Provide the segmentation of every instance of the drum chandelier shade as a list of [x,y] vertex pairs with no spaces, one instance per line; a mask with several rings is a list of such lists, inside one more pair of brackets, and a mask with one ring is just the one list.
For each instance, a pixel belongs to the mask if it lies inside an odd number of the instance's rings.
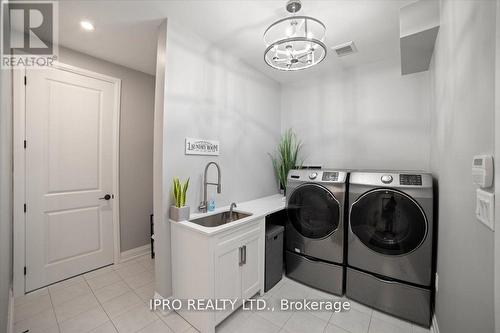
[[289,0],[286,7],[287,11],[293,14],[292,16],[281,19],[272,24],[264,33],[264,41],[267,47],[264,54],[264,60],[270,66],[276,69],[286,71],[294,71],[308,68],[320,63],[326,57],[327,49],[324,43],[326,32],[326,26],[320,21],[312,17],[295,15],[300,9],[301,5],[300,0]]

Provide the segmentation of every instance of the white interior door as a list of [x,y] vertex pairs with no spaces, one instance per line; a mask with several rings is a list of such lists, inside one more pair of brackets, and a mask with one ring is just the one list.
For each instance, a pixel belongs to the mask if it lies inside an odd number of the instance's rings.
[[30,291],[84,272],[113,263],[114,256],[113,216],[114,196],[109,200],[101,199],[107,194],[112,195],[114,175],[113,159],[114,149],[114,110],[115,96],[114,83],[60,69],[52,68],[40,70],[27,70],[26,101],[26,257],[26,291]]

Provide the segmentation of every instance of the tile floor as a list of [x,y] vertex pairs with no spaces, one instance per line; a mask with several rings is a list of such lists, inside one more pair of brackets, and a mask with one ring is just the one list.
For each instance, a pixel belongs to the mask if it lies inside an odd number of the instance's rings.
[[[140,258],[117,265],[110,266],[58,283],[21,297],[15,299],[14,322],[14,332],[45,333],[133,333],[137,332],[142,333],[193,333],[197,331],[175,312],[167,313],[159,311],[153,312],[149,310],[148,302],[153,295],[154,263],[147,255]],[[330,312],[280,312],[243,311],[239,309],[217,327],[217,333],[255,333],[304,333],[422,333],[430,331],[373,310],[351,301],[352,310],[334,314]],[[307,297],[313,299],[332,299],[332,296],[300,284],[292,280],[285,278],[262,297],[271,303],[283,297],[291,299]]]

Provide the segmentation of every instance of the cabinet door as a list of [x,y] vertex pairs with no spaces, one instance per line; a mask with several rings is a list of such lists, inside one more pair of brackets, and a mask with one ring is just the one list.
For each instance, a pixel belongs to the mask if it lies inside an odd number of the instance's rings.
[[263,246],[261,233],[261,229],[258,229],[255,233],[243,240],[243,264],[241,267],[241,282],[242,298],[249,298],[256,294],[261,288],[261,279],[262,277],[264,264],[262,258],[263,253],[262,250]]
[[[217,248],[215,256],[215,299],[241,299],[240,256],[241,239],[238,238],[232,241],[219,245]],[[228,316],[232,312],[230,308],[226,311],[215,311],[216,323],[218,323]]]

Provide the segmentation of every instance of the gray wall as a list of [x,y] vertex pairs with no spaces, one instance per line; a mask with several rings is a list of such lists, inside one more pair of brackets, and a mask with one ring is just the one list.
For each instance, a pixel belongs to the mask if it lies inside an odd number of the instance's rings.
[[[222,194],[216,194],[213,186],[209,190],[209,195],[215,197],[218,207],[227,205],[231,202],[239,202],[278,193],[278,189],[268,153],[274,151],[280,135],[280,85],[247,65],[210,45],[206,41],[169,21],[167,39],[166,87],[163,154],[166,171],[165,187],[170,191],[172,178],[178,176],[184,179],[190,176],[191,184],[188,194],[188,203],[194,213],[201,199],[203,169],[208,161],[218,161],[222,170]],[[170,259],[170,229],[166,218],[160,227],[156,228],[157,235],[166,248],[157,252],[156,263],[157,291],[163,296],[169,296],[171,292]],[[184,155],[184,141],[186,136],[220,140],[220,156],[213,157]],[[170,195],[163,198],[167,208],[170,204]],[[209,179],[214,181],[214,169]]]
[[12,83],[11,70],[0,70],[1,80],[0,90],[1,92],[0,127],[0,331],[7,327],[7,320],[9,297],[9,291],[12,286],[12,186]]
[[150,75],[65,48],[60,48],[59,60],[64,63],[111,76],[121,79],[120,153],[120,179],[119,183],[120,191],[120,235],[122,252],[131,249],[148,244],[150,235],[149,226],[149,215],[153,213],[153,126],[155,77]]
[[439,288],[436,300],[436,315],[441,333],[456,332],[494,332],[494,285],[493,232],[475,219],[475,190],[471,178],[471,160],[473,155],[483,153],[490,154],[494,153],[495,53],[495,1],[466,1],[444,0],[441,4],[441,24],[431,69],[434,95],[433,108],[431,159],[432,170],[439,180],[439,223],[438,260]]
[[0,332],[7,328],[7,324],[9,297],[9,291],[12,286],[12,220],[12,133],[12,74],[10,70],[0,69],[0,174]]
[[[495,280],[495,332],[500,333],[500,231],[500,204],[500,167],[495,167],[495,187],[496,191],[495,212],[497,212],[495,216],[496,221],[495,224],[495,245],[495,275],[494,273]],[[495,63],[496,67],[495,92],[495,153],[496,158],[500,158],[500,5],[497,1],[496,22],[496,59]]]
[[405,76],[401,76],[401,67],[399,58],[391,61],[378,62],[346,69],[334,74],[295,84],[283,84],[282,89],[282,129],[293,127],[304,143],[305,164],[336,168],[423,170],[429,170],[430,115],[429,73],[425,72]]
[[[7,331],[8,318],[9,312],[9,294],[12,287],[13,274],[12,257],[13,224],[12,205],[12,112],[12,71],[0,68],[0,332]],[[0,17],[3,17],[3,3],[0,12]]]

